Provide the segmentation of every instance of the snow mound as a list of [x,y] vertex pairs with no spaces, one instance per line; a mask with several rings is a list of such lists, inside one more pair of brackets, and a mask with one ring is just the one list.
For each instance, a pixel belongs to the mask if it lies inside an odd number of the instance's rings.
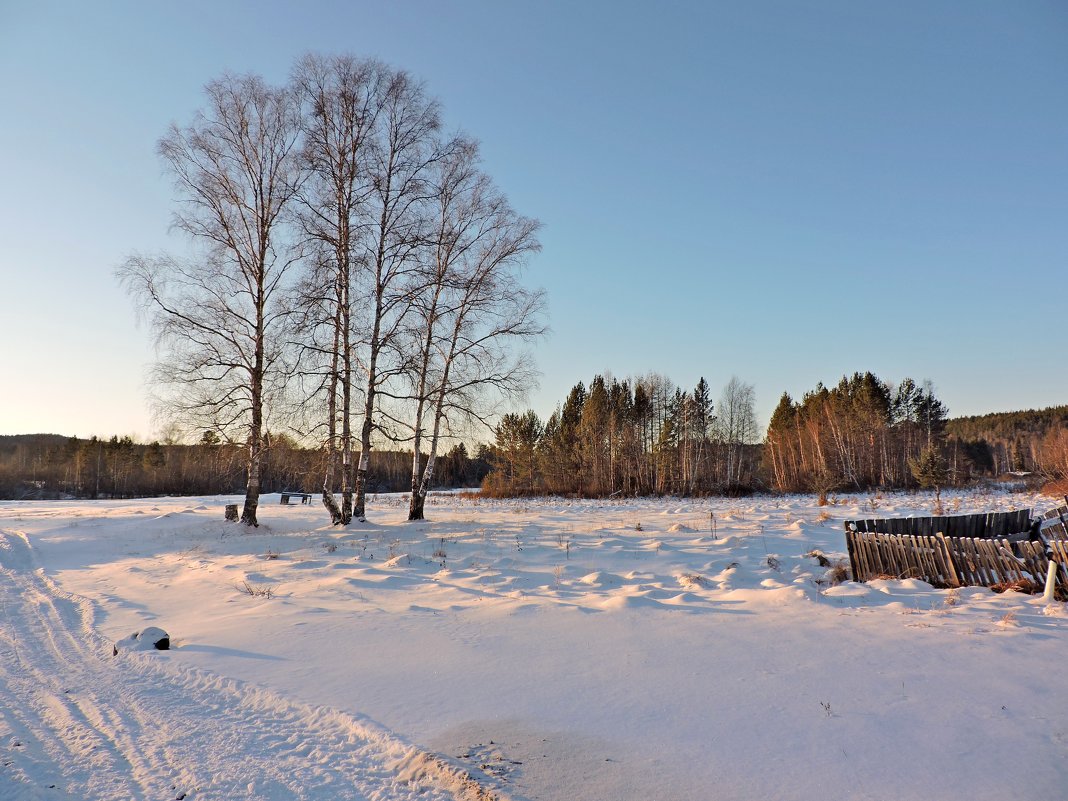
[[137,651],[170,650],[170,638],[168,633],[160,628],[150,626],[139,632],[135,632],[128,637],[117,641],[114,646],[113,653],[117,654],[121,651]]

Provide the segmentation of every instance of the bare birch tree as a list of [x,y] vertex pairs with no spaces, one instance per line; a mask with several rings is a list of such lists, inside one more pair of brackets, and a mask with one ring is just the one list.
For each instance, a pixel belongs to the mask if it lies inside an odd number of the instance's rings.
[[174,224],[201,246],[201,256],[185,261],[171,257],[131,257],[117,273],[133,296],[147,306],[162,355],[156,373],[166,384],[174,411],[191,419],[199,419],[243,442],[248,448],[246,493],[241,522],[256,527],[267,401],[280,381],[278,335],[286,316],[283,281],[296,256],[281,234],[282,214],[301,181],[296,156],[300,116],[290,90],[270,87],[258,76],[228,74],[206,86],[207,105],[186,128],[175,125],[159,144],[159,152],[174,178],[182,202]]
[[726,471],[726,482],[728,486],[741,483],[741,473],[745,446],[753,444],[758,436],[754,409],[755,397],[753,386],[741,381],[733,375],[723,390],[718,408],[719,412],[717,420],[720,438],[726,447],[727,460]]
[[368,468],[374,433],[382,430],[377,418],[379,411],[379,392],[384,383],[401,373],[405,365],[395,352],[411,302],[413,275],[418,267],[419,252],[426,244],[426,210],[428,169],[441,157],[437,136],[441,123],[438,103],[427,96],[422,85],[403,71],[392,72],[384,89],[375,135],[370,144],[369,174],[370,188],[365,205],[369,223],[361,232],[356,257],[364,273],[361,283],[367,293],[360,298],[363,347],[363,419],[360,434],[361,452],[356,472],[353,517],[364,519]]
[[[323,480],[323,501],[335,525],[351,521],[353,504],[352,421],[354,385],[353,284],[355,277],[354,250],[362,231],[368,230],[368,195],[373,191],[370,150],[391,74],[381,63],[344,56],[329,58],[308,54],[297,64],[293,80],[304,105],[304,143],[301,155],[310,178],[300,197],[300,218],[304,231],[313,240],[321,256],[310,295],[324,312],[322,322],[328,341],[325,346],[313,341],[312,348],[328,356],[326,388],[327,409],[326,462]],[[333,496],[340,455],[341,505]]]
[[[440,439],[451,418],[479,418],[480,404],[489,392],[517,395],[533,381],[534,372],[525,356],[512,347],[542,333],[543,294],[523,288],[517,275],[527,256],[539,249],[537,221],[518,215],[478,166],[478,148],[474,142],[458,140],[446,148],[432,170],[433,207],[435,227],[424,287],[414,304],[421,323],[414,372],[413,460],[409,520],[423,519],[426,496],[432,482]],[[421,463],[424,438],[428,452],[425,464]]]

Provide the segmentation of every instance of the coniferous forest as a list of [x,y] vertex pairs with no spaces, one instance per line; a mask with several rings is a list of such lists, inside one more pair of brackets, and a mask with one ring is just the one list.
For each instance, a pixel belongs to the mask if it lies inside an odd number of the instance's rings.
[[1034,474],[1039,480],[1068,478],[1068,407],[952,419],[930,382],[919,383],[907,378],[894,385],[868,372],[844,377],[833,388],[819,384],[797,400],[784,392],[764,432],[755,423],[753,387],[732,378],[715,401],[704,378],[687,392],[657,374],[623,381],[601,375],[572,389],[562,404],[544,422],[533,411],[505,415],[497,426],[488,455],[492,468],[483,485],[488,493],[500,495],[555,493],[592,496],[662,494],[741,494],[758,491],[831,493],[883,488],[918,488],[923,482],[924,466],[934,465],[946,475],[945,485],[962,486],[1013,471]]

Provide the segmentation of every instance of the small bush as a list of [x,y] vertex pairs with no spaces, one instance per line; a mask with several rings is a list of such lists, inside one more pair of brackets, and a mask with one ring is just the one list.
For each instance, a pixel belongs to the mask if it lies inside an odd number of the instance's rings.
[[270,600],[274,594],[273,588],[269,585],[254,585],[246,580],[236,587],[239,590],[252,597],[262,597]]
[[677,579],[680,586],[685,589],[698,589],[708,587],[708,581],[702,576],[698,574],[680,574]]
[[830,568],[826,577],[832,586],[836,586],[850,579],[850,569],[844,560],[837,560]]

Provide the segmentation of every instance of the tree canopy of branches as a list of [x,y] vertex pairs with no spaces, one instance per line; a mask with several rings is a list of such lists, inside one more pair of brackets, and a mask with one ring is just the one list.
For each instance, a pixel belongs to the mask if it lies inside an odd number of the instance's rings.
[[[355,376],[353,319],[356,301],[353,293],[357,264],[355,247],[366,226],[367,199],[371,190],[371,174],[368,163],[390,70],[378,62],[343,56],[331,58],[310,54],[299,61],[294,72],[294,83],[303,107],[303,164],[309,176],[299,197],[297,217],[315,253],[303,305],[307,336],[301,344],[321,368],[320,376],[326,381],[315,389],[325,395],[326,410],[325,466],[322,485],[323,501],[335,524],[350,522],[353,502],[352,421]],[[341,505],[332,496],[339,470],[340,455]]]
[[256,76],[226,76],[206,86],[207,104],[187,127],[173,126],[158,150],[175,179],[180,203],[175,225],[200,246],[191,258],[131,256],[118,275],[148,315],[161,355],[156,371],[162,408],[191,428],[207,428],[248,449],[244,522],[255,526],[267,421],[288,418],[299,436],[322,443],[321,487],[325,504],[335,525],[364,517],[372,448],[411,443],[412,516],[419,519],[443,442],[487,421],[497,398],[521,395],[535,377],[522,343],[544,331],[542,293],[526,289],[518,278],[528,257],[539,249],[537,221],[516,214],[479,165],[477,142],[462,135],[442,135],[440,104],[409,74],[373,60],[312,55],[300,59],[287,86],[272,87]]
[[[526,289],[519,279],[519,269],[528,255],[538,250],[537,221],[517,215],[477,165],[478,151],[473,142],[459,142],[433,167],[431,179],[431,209],[436,226],[432,231],[423,277],[414,304],[415,363],[411,372],[413,459],[409,520],[422,519],[426,495],[433,479],[439,444],[446,427],[457,421],[483,420],[480,400],[488,389],[506,396],[518,396],[533,380],[533,370],[524,353],[513,346],[541,334],[542,293]],[[424,464],[421,459],[424,443],[427,451]]]
[[[521,393],[534,379],[528,360],[510,348],[543,331],[541,294],[524,288],[517,276],[528,255],[536,251],[538,222],[517,215],[478,164],[478,143],[464,136],[441,136],[440,107],[411,76],[374,61],[306,56],[294,73],[305,114],[303,159],[310,176],[299,203],[301,227],[318,255],[303,305],[311,336],[305,345],[319,365],[318,397],[326,396],[324,502],[336,524],[363,517],[370,456],[376,439],[411,442],[411,518],[420,520],[442,440],[462,423],[483,422],[486,397]],[[359,460],[352,471],[353,418],[360,412]],[[339,506],[331,495],[340,453],[342,500]],[[360,395],[362,409],[354,409],[354,395]]]

